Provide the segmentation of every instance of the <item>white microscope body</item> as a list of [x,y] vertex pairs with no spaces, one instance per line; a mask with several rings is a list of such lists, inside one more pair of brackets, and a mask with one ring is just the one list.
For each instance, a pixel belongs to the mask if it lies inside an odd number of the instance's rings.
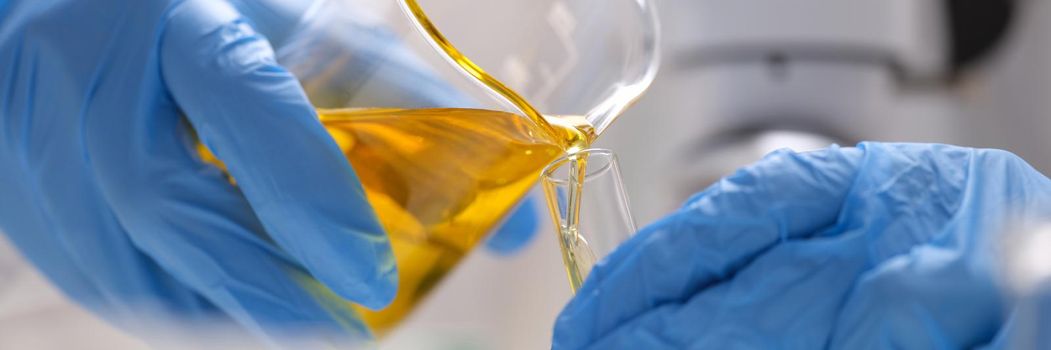
[[[962,143],[960,89],[953,39],[966,33],[953,33],[959,15],[952,0],[671,0],[661,3],[665,60],[656,82],[637,108],[619,120],[606,137],[621,156],[639,222],[647,223],[677,207],[684,199],[720,178],[778,148],[790,148],[799,151],[821,148],[834,143],[847,147],[864,140]],[[648,179],[670,177],[674,180],[638,185]]]

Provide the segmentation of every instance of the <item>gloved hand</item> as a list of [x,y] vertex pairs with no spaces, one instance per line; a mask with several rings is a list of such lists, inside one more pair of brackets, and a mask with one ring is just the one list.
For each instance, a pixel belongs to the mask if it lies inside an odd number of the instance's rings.
[[810,153],[776,152],[692,197],[681,210],[644,229],[596,267],[576,297],[563,310],[555,327],[555,349],[761,348],[817,349],[893,348],[897,349],[972,348],[998,339],[1008,306],[996,282],[993,252],[998,235],[1009,224],[1051,217],[1051,182],[1016,156],[1003,151],[970,149],[939,145],[862,143],[856,148],[833,148]]
[[[321,125],[296,78],[276,62],[270,44],[257,30],[276,38],[299,22],[295,14],[305,13],[311,1],[241,1],[191,0],[138,1],[14,0],[0,3],[0,228],[32,263],[74,300],[126,328],[136,328],[147,315],[161,313],[192,322],[231,318],[256,337],[274,340],[295,331],[310,330],[343,340],[368,339],[369,333],[344,303],[331,302],[329,294],[305,287],[314,277],[340,296],[374,309],[389,303],[396,290],[396,274],[387,239],[365,199],[355,173]],[[232,187],[217,169],[198,161],[183,113],[201,140],[225,162],[240,187]]]

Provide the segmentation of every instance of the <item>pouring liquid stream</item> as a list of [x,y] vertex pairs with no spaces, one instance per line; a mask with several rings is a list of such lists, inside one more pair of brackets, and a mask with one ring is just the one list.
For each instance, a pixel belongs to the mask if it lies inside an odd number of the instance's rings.
[[578,116],[561,116],[545,117],[524,98],[488,73],[456,48],[438,29],[428,17],[416,0],[404,0],[403,4],[419,26],[419,28],[435,47],[444,52],[449,60],[465,72],[513,105],[535,124],[560,141],[560,145],[571,160],[570,167],[568,202],[566,220],[564,224],[556,222],[559,232],[559,242],[567,275],[574,293],[579,289],[596,260],[594,254],[579,230],[580,206],[584,180],[586,176],[587,162],[586,155],[576,153],[589,147],[597,135],[594,128],[586,118]]
[[[586,118],[579,116],[543,116],[516,93],[496,80],[458,51],[433,26],[414,0],[403,0],[429,37],[460,67],[514,104],[522,114],[480,109],[450,108],[413,109],[381,108],[345,109],[317,109],[319,119],[354,170],[376,217],[387,233],[398,272],[398,290],[393,303],[380,310],[370,310],[343,299],[312,278],[303,278],[301,284],[325,300],[327,307],[358,314],[375,336],[382,336],[399,324],[419,303],[537,182],[543,168],[558,157],[587,149],[597,134]],[[574,291],[580,286],[595,259],[583,238],[578,234],[579,204],[586,159],[574,158],[575,167],[570,205],[571,219],[559,230],[562,253]],[[197,151],[201,159],[218,167],[236,184],[236,180],[218,157],[202,144],[197,144]]]

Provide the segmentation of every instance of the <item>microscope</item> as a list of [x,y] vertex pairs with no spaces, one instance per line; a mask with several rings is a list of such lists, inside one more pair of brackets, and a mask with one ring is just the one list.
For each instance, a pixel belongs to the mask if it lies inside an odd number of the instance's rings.
[[968,88],[969,76],[980,69],[1009,34],[1021,6],[1018,1],[912,0],[671,0],[661,3],[665,59],[660,76],[634,113],[617,122],[632,125],[612,129],[610,133],[627,132],[615,146],[626,164],[628,182],[653,176],[630,174],[638,168],[656,169],[674,180],[631,193],[644,223],[675,208],[687,197],[735,170],[781,147],[803,152],[832,145],[851,146],[862,140],[927,142],[954,142],[961,133],[959,94]]

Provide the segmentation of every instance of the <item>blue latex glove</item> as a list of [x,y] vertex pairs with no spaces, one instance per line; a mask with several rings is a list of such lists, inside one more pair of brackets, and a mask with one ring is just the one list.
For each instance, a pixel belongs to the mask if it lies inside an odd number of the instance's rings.
[[1008,218],[1027,220],[1051,217],[1051,182],[1016,156],[1003,151],[970,149],[939,145],[863,143],[856,148],[835,148],[809,153],[777,152],[723,180],[693,197],[681,210],[644,229],[596,267],[574,300],[562,311],[555,328],[555,349],[764,348],[814,349],[833,348],[953,349],[980,346],[997,339],[1008,307],[994,279],[992,248]]
[[[369,338],[368,330],[353,317],[353,310],[310,282],[315,278],[340,296],[371,308],[381,308],[394,297],[397,273],[385,235],[369,207],[355,173],[321,125],[296,78],[276,62],[270,44],[257,30],[276,37],[297,23],[275,14],[305,12],[309,1],[244,1],[234,6],[218,0],[123,1],[119,0],[0,0],[0,228],[23,254],[70,297],[125,328],[136,328],[146,313],[170,315],[190,321],[235,320],[251,335],[273,340],[295,331],[312,330],[345,342]],[[204,143],[227,163],[240,188],[231,186],[217,169],[198,161],[183,113]],[[251,22],[241,14],[255,14]]]

